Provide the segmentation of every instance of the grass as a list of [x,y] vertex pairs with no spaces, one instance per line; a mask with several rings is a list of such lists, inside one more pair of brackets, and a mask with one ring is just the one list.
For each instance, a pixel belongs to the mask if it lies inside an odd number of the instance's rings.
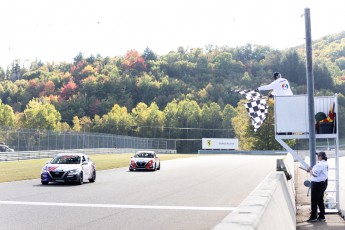
[[[43,158],[45,159],[26,160],[11,162],[0,162],[0,182],[8,182],[21,180],[34,179],[40,178],[41,169],[50,158]],[[90,159],[95,162],[97,171],[102,170],[116,168],[124,167],[128,167],[130,158],[134,154],[98,154],[96,155],[90,155]],[[161,161],[181,158],[192,157],[198,156],[196,154],[160,154],[159,157]]]

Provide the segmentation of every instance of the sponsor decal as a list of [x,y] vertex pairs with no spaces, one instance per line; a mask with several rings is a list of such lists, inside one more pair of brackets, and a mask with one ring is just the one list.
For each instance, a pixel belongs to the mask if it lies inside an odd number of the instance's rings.
[[46,170],[50,172],[58,168],[58,166],[52,166],[48,167],[48,170]]
[[282,89],[285,90],[289,89],[289,85],[287,83],[283,83],[282,85]]

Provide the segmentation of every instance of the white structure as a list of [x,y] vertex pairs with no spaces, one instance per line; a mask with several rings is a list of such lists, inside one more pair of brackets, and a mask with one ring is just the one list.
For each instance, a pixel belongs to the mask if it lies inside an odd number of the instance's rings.
[[233,139],[211,138],[202,138],[202,149],[210,149],[229,150],[233,150],[238,149],[238,139]]
[[[284,142],[284,140],[293,139],[309,139],[308,108],[308,100],[307,95],[295,95],[291,96],[276,96],[274,105],[275,119],[275,139],[289,152],[293,155],[294,159],[299,161],[305,168],[309,168],[309,166],[299,154]],[[327,206],[335,207],[335,209],[339,210],[339,147],[338,124],[338,116],[336,115],[333,122],[334,128],[330,130],[330,132],[319,134],[315,134],[316,141],[322,139],[327,141],[332,140],[334,144],[334,147],[330,153],[327,153],[327,157],[332,160],[334,160],[334,166],[329,168],[329,180],[328,187],[326,191],[329,194],[334,198]],[[331,108],[333,109],[333,113],[337,114],[338,110],[337,95],[334,96],[314,97],[314,108],[315,113],[324,112],[327,116]]]

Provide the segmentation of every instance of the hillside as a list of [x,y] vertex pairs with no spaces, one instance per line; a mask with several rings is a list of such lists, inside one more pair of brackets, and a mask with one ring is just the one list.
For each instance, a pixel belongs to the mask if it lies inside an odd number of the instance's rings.
[[[196,48],[186,49],[182,47],[165,55],[159,56],[148,48],[141,54],[134,50],[128,51],[124,56],[104,57],[100,55],[85,57],[80,53],[75,57],[73,63],[43,63],[39,61],[32,62],[28,68],[19,60],[14,60],[13,65],[6,70],[0,69],[0,93],[2,102],[1,106],[13,113],[9,121],[1,120],[1,125],[31,128],[103,132],[129,135],[134,133],[139,136],[154,137],[168,137],[166,126],[169,127],[169,137],[186,138],[205,136],[222,137],[232,137],[235,131],[230,120],[238,113],[238,104],[241,98],[234,90],[239,89],[253,89],[270,82],[272,73],[278,71],[289,80],[295,94],[306,94],[304,46],[297,47],[282,51],[276,50],[269,47],[248,44],[241,47],[219,47],[210,45],[204,48]],[[345,32],[328,36],[313,42],[315,89],[317,94],[326,95],[340,94],[339,102],[342,110],[345,105],[344,95],[345,65]],[[187,133],[177,129],[172,132],[171,128],[194,128],[195,130]]]

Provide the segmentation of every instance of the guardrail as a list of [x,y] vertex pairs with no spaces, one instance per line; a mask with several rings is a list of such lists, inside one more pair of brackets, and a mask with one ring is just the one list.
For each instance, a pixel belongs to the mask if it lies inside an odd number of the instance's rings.
[[[12,161],[27,160],[34,159],[51,158],[55,155],[61,153],[83,153],[88,155],[103,154],[109,154],[134,153],[138,150],[142,150],[143,149],[123,148],[97,148],[95,149],[78,149],[56,150],[34,151],[28,151],[6,152],[1,152],[0,155],[0,162],[8,161]],[[146,150],[150,150],[155,151],[159,154],[176,154],[176,150],[172,149],[144,149]]]

